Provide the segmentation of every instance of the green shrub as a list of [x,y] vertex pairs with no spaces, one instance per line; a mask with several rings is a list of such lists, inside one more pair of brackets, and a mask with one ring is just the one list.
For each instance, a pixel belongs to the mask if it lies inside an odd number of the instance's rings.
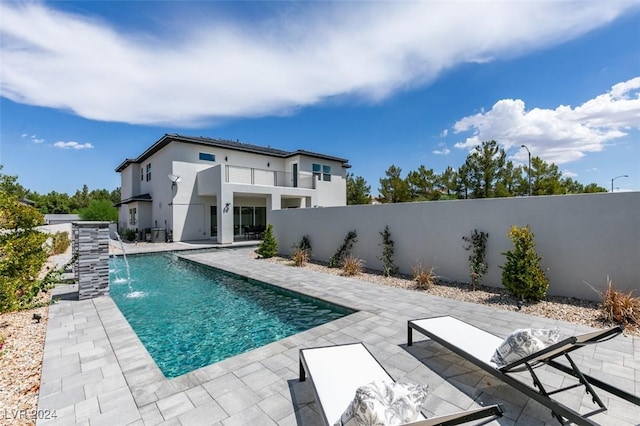
[[277,242],[273,233],[273,228],[272,224],[268,224],[263,236],[263,239],[260,244],[258,249],[256,251],[260,257],[265,258],[269,258],[273,257],[277,255]]
[[486,246],[486,242],[489,234],[482,231],[478,232],[475,228],[470,237],[464,236],[462,237],[464,241],[468,243],[464,250],[472,251],[469,257],[469,264],[472,287],[473,290],[475,290],[482,277],[488,270],[488,266],[485,262]]
[[80,210],[79,214],[82,220],[89,221],[104,221],[117,222],[118,218],[118,210],[110,200],[104,199],[99,200],[92,200],[87,207]]
[[35,227],[43,224],[43,215],[34,208],[21,204],[14,198],[0,191],[0,313],[20,309],[30,304],[40,290],[40,284],[39,275],[48,257],[48,250],[46,246],[48,235],[39,231]]
[[345,258],[350,252],[353,246],[353,244],[357,242],[357,233],[356,230],[348,232],[342,244],[338,249],[334,255],[329,259],[328,266],[331,268],[336,268],[340,267],[343,263]]
[[501,254],[506,255],[506,260],[505,264],[501,266],[502,270],[502,283],[509,293],[520,300],[526,300],[537,301],[546,297],[549,285],[548,280],[540,264],[541,258],[536,254],[534,239],[534,235],[527,226],[520,228],[514,225],[507,234],[514,244],[514,249]]
[[382,236],[382,245],[383,247],[382,256],[377,258],[383,263],[383,275],[388,276],[394,275],[398,273],[398,267],[395,265],[393,257],[394,253],[394,242],[391,238],[391,236],[388,225],[386,225],[383,231],[378,233]]
[[298,247],[302,250],[306,251],[310,257],[312,249],[311,244],[308,235],[304,235],[301,239],[300,244],[299,242]]
[[125,240],[130,241],[134,241],[136,238],[136,234],[135,230],[131,229],[126,229],[124,235]]
[[70,245],[70,241],[68,232],[61,231],[63,232],[57,232],[52,235],[52,254],[61,254],[66,252]]

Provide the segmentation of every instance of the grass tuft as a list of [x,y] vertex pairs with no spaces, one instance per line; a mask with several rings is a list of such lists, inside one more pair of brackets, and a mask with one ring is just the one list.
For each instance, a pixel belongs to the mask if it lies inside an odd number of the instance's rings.
[[291,260],[293,261],[295,266],[302,267],[306,265],[308,263],[309,259],[309,255],[307,250],[300,248],[295,248],[292,252],[291,256]]
[[607,289],[603,295],[602,308],[604,316],[608,320],[625,326],[630,325],[640,325],[640,298],[631,296],[633,291],[625,293],[615,290],[611,280],[607,277]]
[[428,289],[434,286],[438,277],[435,275],[433,265],[428,268],[424,268],[419,262],[417,265],[412,268],[413,272],[413,278],[415,282],[418,289]]
[[350,255],[344,259],[342,270],[343,268],[343,274],[347,276],[353,276],[360,275],[363,270],[363,261],[352,255]]

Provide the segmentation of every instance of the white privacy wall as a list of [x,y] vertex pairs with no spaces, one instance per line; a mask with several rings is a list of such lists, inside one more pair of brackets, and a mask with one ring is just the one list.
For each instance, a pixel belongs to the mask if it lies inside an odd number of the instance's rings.
[[489,233],[486,260],[490,268],[483,278],[482,284],[501,288],[501,265],[506,261],[503,252],[514,248],[506,233],[512,225],[522,226],[529,225],[535,236],[536,249],[550,282],[549,294],[599,300],[599,295],[583,282],[589,283],[600,290],[604,290],[607,276],[611,278],[616,289],[625,291],[635,289],[634,295],[639,296],[640,278],[640,192],[631,192],[493,199],[483,199],[282,210],[272,212],[271,219],[281,255],[289,255],[291,246],[307,234],[310,238],[313,259],[327,261],[343,242],[348,231],[356,229],[358,237],[352,253],[365,262],[366,267],[381,270],[383,265],[378,259],[382,251],[380,232],[388,225],[395,245],[395,262],[402,273],[410,274],[414,265],[420,263],[425,267],[433,266],[436,274],[448,280],[469,282],[468,258],[470,252],[464,250],[463,236],[468,235],[475,229]]

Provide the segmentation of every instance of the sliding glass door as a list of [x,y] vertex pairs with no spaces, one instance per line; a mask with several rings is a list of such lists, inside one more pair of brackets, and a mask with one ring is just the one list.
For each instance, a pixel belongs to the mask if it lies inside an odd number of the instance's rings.
[[266,227],[266,207],[242,206],[234,206],[234,236],[243,236],[247,227]]

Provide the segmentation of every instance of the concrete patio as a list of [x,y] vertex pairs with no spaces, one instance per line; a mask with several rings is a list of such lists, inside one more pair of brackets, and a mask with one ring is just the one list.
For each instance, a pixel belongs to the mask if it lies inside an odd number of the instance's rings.
[[[547,408],[513,390],[437,344],[415,334],[413,347],[406,346],[407,319],[449,314],[501,336],[521,327],[558,327],[562,333],[571,334],[588,331],[587,327],[417,293],[253,259],[252,247],[181,253],[186,258],[355,309],[357,313],[170,380],[164,377],[110,297],[103,297],[85,301],[61,300],[50,307],[38,409],[57,414],[55,418],[38,421],[43,425],[320,425],[321,420],[308,382],[298,382],[298,352],[300,348],[362,341],[396,380],[429,384],[429,395],[424,412],[429,415],[439,415],[500,402],[506,410],[505,417],[491,424],[510,425],[558,424]],[[639,337],[621,336],[611,341],[576,351],[574,358],[583,371],[638,395],[640,391],[640,341]],[[639,407],[602,392],[601,396],[609,410],[592,418],[605,425],[638,425]],[[570,407],[585,412],[593,406],[581,388],[560,398]],[[563,386],[563,377],[543,367],[539,373],[543,382],[551,388]]]

